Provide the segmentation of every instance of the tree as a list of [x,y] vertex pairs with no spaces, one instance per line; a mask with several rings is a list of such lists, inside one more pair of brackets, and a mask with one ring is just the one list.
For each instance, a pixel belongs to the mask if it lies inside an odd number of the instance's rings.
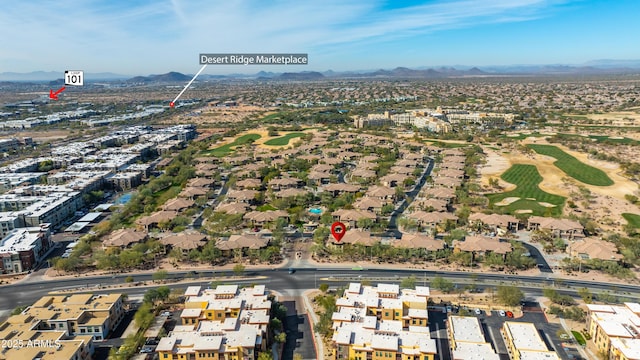
[[258,356],[258,360],[273,360],[272,354],[271,354],[268,349],[267,351],[261,352]]
[[137,326],[142,329],[146,329],[150,326],[153,321],[155,317],[152,311],[152,307],[151,303],[147,302],[143,302],[143,304],[139,307],[134,316],[134,320]]
[[520,289],[515,286],[498,286],[497,293],[498,300],[502,302],[505,306],[515,306],[519,305],[524,298],[524,293]]
[[277,342],[281,343],[285,343],[286,341],[286,334],[285,332],[281,332],[274,336],[274,340]]
[[401,289],[415,289],[416,283],[416,279],[415,275],[410,275],[412,276],[406,277],[401,281],[400,286]]
[[134,280],[133,276],[127,276],[125,279],[125,283],[132,283]]
[[320,288],[318,289],[324,293],[328,292],[329,286],[327,283],[321,283],[319,287]]
[[233,270],[234,274],[237,276],[242,276],[245,270],[245,266],[243,264],[239,263],[238,263],[234,265]]
[[435,276],[431,282],[431,287],[432,287],[441,291],[445,293],[449,293],[453,290],[454,286],[453,282],[444,278],[440,276]]
[[578,294],[583,300],[586,304],[588,304],[592,303],[593,299],[593,295],[589,289],[585,287],[586,288],[581,288],[578,290]]
[[161,269],[152,274],[152,279],[154,282],[158,281],[162,281],[166,279],[168,275],[168,271],[163,269]]
[[569,295],[564,295],[560,294],[557,290],[549,288],[545,288],[543,291],[543,295],[548,298],[554,303],[565,306],[574,305],[575,303],[574,298]]

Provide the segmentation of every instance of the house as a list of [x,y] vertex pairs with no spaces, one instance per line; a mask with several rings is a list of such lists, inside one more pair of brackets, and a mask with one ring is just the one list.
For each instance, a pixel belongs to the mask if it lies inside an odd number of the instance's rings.
[[259,191],[253,190],[230,190],[227,194],[227,199],[230,200],[238,201],[246,203],[250,203],[254,202],[256,197],[259,193]]
[[584,227],[579,222],[567,219],[560,219],[536,216],[532,216],[528,219],[527,230],[547,230],[551,232],[552,236],[566,240],[580,239],[584,237]]
[[377,215],[374,213],[369,211],[363,210],[344,209],[340,209],[333,212],[332,215],[334,220],[342,222],[346,224],[350,227],[357,227],[359,219],[367,219],[371,220],[375,222],[377,219]]
[[229,203],[221,204],[217,207],[215,211],[218,212],[224,212],[228,214],[242,214],[246,213],[248,208],[249,208],[248,204],[240,202],[235,202],[233,203]]
[[258,189],[262,186],[262,182],[258,179],[253,178],[249,178],[247,179],[241,180],[236,182],[235,184],[236,188],[241,189]]
[[619,253],[615,244],[611,242],[592,238],[584,238],[570,243],[566,251],[573,257],[585,260],[596,259],[607,261],[619,261],[623,259],[623,256]]
[[269,243],[269,239],[255,234],[242,234],[238,235],[231,235],[228,240],[219,240],[216,244],[217,248],[228,253],[232,250],[239,249],[260,249],[266,247]]
[[399,248],[418,249],[423,249],[430,252],[444,249],[445,245],[445,241],[437,240],[431,236],[424,234],[403,234],[401,239],[391,242],[392,246]]
[[386,203],[374,197],[364,196],[356,201],[353,205],[354,209],[361,210],[375,213],[376,214],[381,214],[382,208]]
[[519,226],[519,220],[513,216],[509,215],[491,214],[478,213],[474,213],[469,216],[469,222],[472,226],[476,225],[484,225],[488,227],[490,231],[497,233],[498,235],[502,235],[508,231],[513,232],[517,231]]
[[475,236],[466,236],[464,241],[455,240],[452,244],[454,251],[458,251],[471,252],[476,254],[495,253],[505,255],[513,250],[511,243],[500,241],[497,237]]
[[443,224],[447,221],[457,221],[458,217],[454,214],[443,212],[433,212],[417,211],[406,215],[407,218],[414,219],[419,227],[429,229],[435,229],[437,225]]
[[383,201],[387,202],[391,202],[395,201],[396,197],[396,190],[389,187],[383,186],[371,186],[366,193],[367,196],[373,198]]
[[392,188],[403,185],[405,180],[410,177],[409,176],[405,174],[393,173],[389,173],[379,179],[381,184],[384,186]]
[[278,179],[273,179],[268,182],[268,187],[275,191],[279,191],[280,190],[297,188],[299,187],[301,182],[299,179],[293,178],[276,178]]
[[144,242],[148,238],[148,234],[145,232],[137,231],[133,229],[120,229],[113,232],[103,241],[102,246],[104,248],[115,247],[123,249],[130,247],[134,244]]
[[268,223],[273,223],[279,218],[289,219],[289,215],[286,211],[282,210],[270,210],[268,211],[252,211],[247,213],[242,217],[246,220],[250,221],[252,226],[261,227]]
[[324,187],[324,191],[331,192],[332,192],[335,197],[341,193],[356,193],[360,190],[360,186],[356,185],[347,184],[339,183],[332,183],[334,184],[329,184]]
[[178,197],[186,198],[192,200],[196,198],[201,197],[207,196],[207,190],[202,188],[196,187],[185,187],[178,195]]
[[160,239],[159,242],[169,248],[182,250],[182,252],[186,253],[194,249],[198,249],[202,247],[206,243],[207,239],[206,235],[196,231],[190,231],[186,232],[183,232],[166,236]]
[[168,200],[162,207],[163,210],[168,211],[175,211],[179,212],[189,208],[195,205],[195,203],[193,200],[182,198],[175,198]]
[[365,246],[369,247],[380,241],[380,239],[371,235],[370,231],[359,229],[348,229],[345,233],[341,241],[337,241],[332,236],[330,239],[330,243],[336,246],[341,246],[345,244],[356,244]]
[[448,201],[433,198],[427,199],[421,198],[423,199],[417,199],[412,203],[411,207],[426,211],[444,212],[448,211]]
[[159,211],[147,216],[136,219],[136,225],[142,228],[147,232],[156,227],[161,223],[168,223],[176,217],[177,217],[179,213],[175,211]]
[[309,191],[302,189],[293,188],[290,188],[275,192],[274,195],[278,198],[284,198],[302,196],[306,195]]

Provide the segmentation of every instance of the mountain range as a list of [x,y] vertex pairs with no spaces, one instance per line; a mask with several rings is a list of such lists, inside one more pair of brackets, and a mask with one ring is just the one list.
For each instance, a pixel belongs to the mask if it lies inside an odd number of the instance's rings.
[[[261,71],[251,74],[233,74],[221,75],[201,74],[197,80],[245,79],[299,81],[329,79],[334,78],[385,78],[408,79],[429,79],[461,77],[522,76],[584,75],[615,74],[640,74],[640,60],[612,60],[604,59],[591,61],[578,65],[551,64],[547,65],[514,65],[473,67],[458,65],[454,67],[449,66],[435,67],[421,67],[417,68],[397,67],[391,70],[385,69],[354,71],[337,71],[329,70],[322,72],[313,71],[291,72],[280,73]],[[108,81],[124,82],[130,84],[186,82],[192,79],[193,75],[172,72],[164,74],[143,76],[130,76],[108,72],[96,73],[85,73],[85,82]],[[56,81],[62,77],[63,72],[55,72],[35,71],[30,73],[0,72],[0,81],[14,81],[31,82]]]

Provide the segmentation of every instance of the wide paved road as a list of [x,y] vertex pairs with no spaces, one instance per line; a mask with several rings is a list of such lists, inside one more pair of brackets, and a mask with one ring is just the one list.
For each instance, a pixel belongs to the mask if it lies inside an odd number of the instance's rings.
[[[585,287],[595,293],[610,292],[615,295],[634,301],[640,300],[640,286],[634,285],[605,283],[579,280],[559,279],[543,276],[525,276],[463,272],[449,272],[396,269],[392,270],[376,269],[357,271],[346,268],[300,268],[290,275],[287,269],[246,271],[247,280],[234,280],[233,283],[242,284],[262,284],[287,296],[298,296],[306,289],[318,288],[320,283],[327,283],[336,287],[353,281],[357,282],[366,279],[373,283],[382,282],[399,282],[403,278],[411,275],[415,276],[417,285],[428,285],[433,277],[440,276],[449,279],[461,287],[474,283],[478,288],[495,287],[499,285],[514,285],[520,287],[524,292],[534,295],[541,294],[543,287],[555,287],[562,293],[575,295],[578,289]],[[107,286],[124,284],[126,277],[133,276],[135,282],[152,281],[152,274],[119,274],[111,276],[85,277],[33,282],[27,281],[15,284],[0,286],[0,315],[6,315],[6,311],[22,305],[29,305],[49,292],[71,289],[97,293],[114,292],[122,292],[133,295],[143,294],[148,288],[144,286],[125,288],[111,288]],[[170,272],[166,285],[175,288],[185,288],[190,285],[210,285],[213,277],[222,282],[234,273],[227,271],[222,272],[210,271],[202,271],[195,273],[183,272]],[[176,283],[177,279],[190,281]]]

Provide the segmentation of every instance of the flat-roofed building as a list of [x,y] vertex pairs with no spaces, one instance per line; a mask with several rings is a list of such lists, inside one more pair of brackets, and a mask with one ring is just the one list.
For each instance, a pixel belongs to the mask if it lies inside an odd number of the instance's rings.
[[49,224],[43,224],[38,227],[19,228],[11,230],[7,235],[0,240],[0,262],[2,273],[20,273],[34,268],[42,261],[53,245],[49,228]]
[[416,289],[399,289],[398,284],[380,284],[376,287],[362,285],[358,283],[351,283],[343,296],[336,301],[337,311],[332,316],[334,334],[332,340],[336,350],[334,354],[334,359],[354,359],[358,360],[375,359],[432,360],[437,352],[435,340],[430,338],[428,323],[427,301],[430,294],[428,287],[416,287]]
[[0,350],[0,360],[34,359],[47,360],[90,360],[94,352],[93,338],[87,335],[69,336],[64,330],[39,330],[40,320],[28,315],[21,314],[12,316],[0,325],[0,338],[7,343]]
[[190,286],[185,293],[185,308],[181,314],[182,325],[178,325],[168,336],[161,339],[156,349],[159,359],[255,359],[260,351],[271,351],[267,346],[268,326],[270,319],[271,302],[268,298],[264,285],[257,285],[253,287],[240,289],[238,285],[220,285],[213,289],[203,289],[198,286]]
[[614,338],[611,341],[611,358],[618,360],[640,360],[640,339]]
[[[626,348],[640,348],[635,344],[640,338],[640,303],[625,303],[620,306],[588,304],[587,328],[591,337],[595,344],[598,351],[608,355],[608,357],[614,354],[623,355]],[[634,352],[627,350],[628,355]],[[611,358],[620,359],[623,357],[612,357]]]
[[500,358],[493,348],[491,344],[486,342],[480,323],[478,318],[474,317],[454,316],[450,316],[448,320],[447,332],[453,360],[499,360]]
[[534,324],[530,323],[506,321],[501,329],[501,333],[505,341],[505,344],[512,360],[561,360],[555,351],[549,351],[545,343],[539,334]]

